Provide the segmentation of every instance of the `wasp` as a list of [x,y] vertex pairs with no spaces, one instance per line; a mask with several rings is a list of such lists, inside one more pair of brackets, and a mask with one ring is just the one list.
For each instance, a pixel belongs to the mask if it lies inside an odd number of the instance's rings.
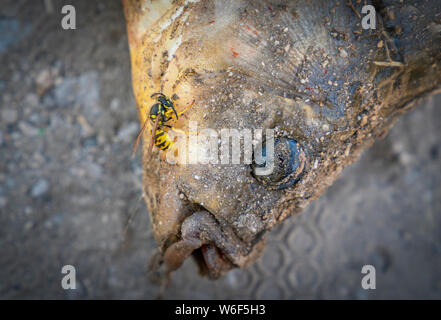
[[153,145],[164,151],[172,147],[173,141],[164,129],[165,128],[169,128],[175,131],[181,131],[166,123],[173,119],[174,115],[178,121],[180,115],[184,114],[188,109],[192,107],[195,102],[194,100],[186,109],[179,113],[175,109],[173,101],[162,93],[158,92],[151,95],[151,98],[157,97],[157,103],[153,104],[149,111],[149,115],[146,119],[141,129],[133,146],[132,153],[132,157],[135,154],[142,136],[147,126],[148,119],[153,123],[153,129],[150,138],[149,149],[146,157],[150,157],[152,151]]

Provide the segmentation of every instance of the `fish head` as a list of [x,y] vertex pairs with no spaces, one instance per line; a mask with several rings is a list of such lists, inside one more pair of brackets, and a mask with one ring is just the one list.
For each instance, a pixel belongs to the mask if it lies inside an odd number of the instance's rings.
[[[156,150],[151,157],[143,157],[144,179],[144,193],[156,240],[160,248],[162,260],[169,271],[176,270],[189,255],[195,256],[201,268],[214,278],[235,267],[246,268],[262,254],[265,233],[289,216],[299,212],[312,200],[316,199],[338,177],[344,166],[355,161],[363,149],[385,133],[395,119],[388,108],[398,95],[386,84],[391,75],[369,63],[385,53],[374,37],[357,38],[358,19],[346,19],[351,8],[322,1],[302,1],[301,6],[291,1],[267,1],[225,0],[139,1],[125,0],[125,8],[131,55],[133,86],[139,112],[140,123],[144,122],[152,104],[151,93],[161,92],[172,100],[178,113],[185,112],[165,130],[174,143],[168,151]],[[323,12],[334,12],[332,24],[326,22]],[[144,152],[150,147],[144,144]]]

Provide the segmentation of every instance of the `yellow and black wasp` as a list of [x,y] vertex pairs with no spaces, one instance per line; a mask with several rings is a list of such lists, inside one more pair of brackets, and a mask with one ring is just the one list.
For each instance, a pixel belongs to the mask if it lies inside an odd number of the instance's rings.
[[142,136],[147,126],[149,118],[153,124],[153,128],[149,145],[147,157],[150,157],[153,145],[164,151],[168,149],[173,145],[173,141],[164,129],[167,128],[177,131],[173,126],[166,124],[168,121],[172,120],[174,114],[176,116],[176,120],[190,108],[192,107],[195,102],[194,100],[186,109],[179,113],[175,109],[173,101],[167,97],[162,93],[153,93],[150,98],[157,97],[157,103],[153,104],[149,111],[149,115],[143,125],[133,146],[132,152],[132,156],[135,154]]

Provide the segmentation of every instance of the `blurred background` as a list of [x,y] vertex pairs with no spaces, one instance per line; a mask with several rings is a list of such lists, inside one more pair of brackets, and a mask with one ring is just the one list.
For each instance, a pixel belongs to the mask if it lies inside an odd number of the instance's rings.
[[[130,61],[123,11],[120,1],[59,1],[1,0],[0,15],[0,299],[98,299],[148,299],[157,297],[159,287],[148,279],[147,268],[148,259],[156,248],[141,193],[142,170],[140,166],[140,156],[130,159],[131,146],[140,128],[131,86]],[[360,161],[345,170],[337,182],[317,201],[312,203],[301,215],[291,218],[268,234],[265,255],[248,270],[235,270],[216,282],[199,278],[195,263],[190,259],[174,275],[164,298],[186,299],[207,298],[219,299],[242,298],[254,299],[333,298],[371,299],[392,298],[441,298],[441,95],[437,95],[402,118],[388,135],[363,154]],[[365,291],[361,287],[361,267],[367,263],[376,267],[376,290]],[[72,3],[76,9],[76,30],[62,30],[61,6]],[[61,268],[68,263],[76,267],[77,290],[63,290]]]

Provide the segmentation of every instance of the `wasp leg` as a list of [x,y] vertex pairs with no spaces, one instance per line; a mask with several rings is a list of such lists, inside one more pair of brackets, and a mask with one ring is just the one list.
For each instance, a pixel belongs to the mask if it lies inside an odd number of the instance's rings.
[[183,114],[194,105],[195,101],[194,99],[191,104],[181,112],[177,114],[180,116]]
[[172,130],[177,133],[188,135],[193,134],[198,134],[198,132],[187,132],[176,128],[172,126],[167,125],[167,127],[168,127]]

